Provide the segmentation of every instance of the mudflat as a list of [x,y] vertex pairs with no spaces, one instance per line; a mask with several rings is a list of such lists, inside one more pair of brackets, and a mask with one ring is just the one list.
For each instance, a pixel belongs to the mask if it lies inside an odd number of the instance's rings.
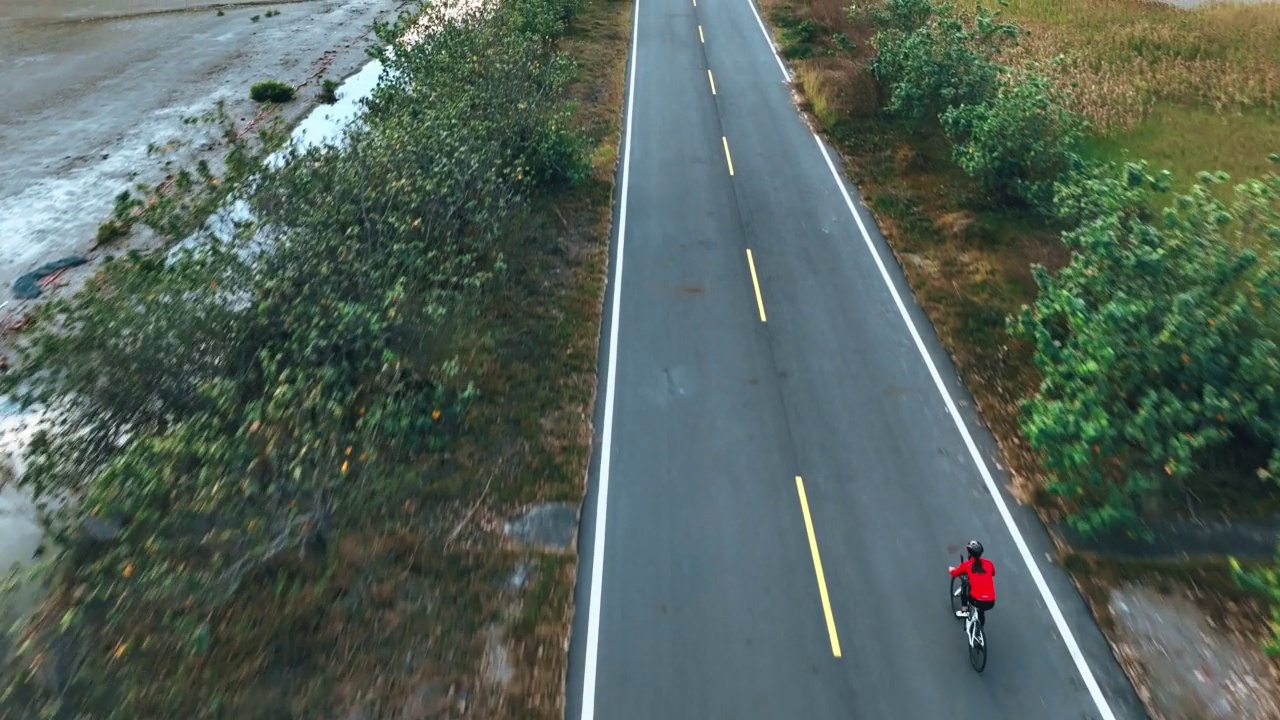
[[[375,19],[389,19],[405,0],[284,0],[280,2],[210,2],[198,0],[0,0],[0,76],[5,80],[0,107],[0,303],[13,300],[12,283],[20,274],[61,256],[82,253],[91,245],[98,225],[110,214],[115,195],[137,182],[155,183],[166,175],[165,162],[187,163],[216,153],[215,128],[184,125],[183,120],[213,111],[220,100],[236,122],[250,121],[259,110],[248,98],[249,85],[262,79],[276,79],[299,87],[298,99],[281,109],[285,118],[296,119],[314,103],[321,77],[343,78],[366,62]],[[168,145],[176,154],[149,154],[148,148]],[[76,272],[90,273],[92,264]]]
[[[177,168],[164,163],[189,163],[201,158],[216,162],[220,150],[215,127],[184,124],[183,119],[213,111],[219,99],[241,127],[260,110],[247,96],[251,83],[271,77],[300,87],[298,99],[280,109],[286,119],[296,119],[314,105],[321,77],[344,78],[366,63],[374,19],[389,19],[403,0],[316,0],[300,2],[211,4],[189,0],[0,0],[0,229],[0,332],[33,302],[13,300],[13,281],[21,274],[61,256],[86,253],[100,224],[110,213],[116,195],[138,182],[155,183]],[[29,498],[12,488],[0,488],[0,573],[31,558],[41,536]],[[0,486],[30,428],[14,406],[0,399]],[[90,263],[68,273],[72,286],[92,272],[97,260],[124,249],[117,243],[90,254]],[[150,145],[176,147],[174,153],[149,154]],[[8,349],[12,336],[0,338],[0,348]],[[263,17],[272,8],[281,14]]]

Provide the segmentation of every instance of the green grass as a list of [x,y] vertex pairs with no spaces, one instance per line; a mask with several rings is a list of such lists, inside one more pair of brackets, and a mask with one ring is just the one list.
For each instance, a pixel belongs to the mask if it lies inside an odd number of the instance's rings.
[[1160,2],[1133,0],[1022,0],[1005,8],[1005,15],[1030,30],[1016,54],[1028,59],[1046,62],[1060,55],[1067,59],[1060,73],[1063,84],[1072,85],[1077,108],[1100,132],[1095,151],[1106,157],[1146,159],[1155,167],[1171,169],[1180,182],[1190,181],[1201,170],[1224,170],[1236,179],[1268,172],[1267,153],[1280,151],[1280,4],[1212,5],[1185,12]]
[[1155,108],[1151,115],[1133,128],[1112,133],[1093,142],[1093,151],[1101,157],[1146,159],[1154,169],[1170,169],[1179,180],[1188,181],[1200,170],[1223,170],[1235,180],[1259,176],[1275,169],[1267,159],[1268,154],[1280,151],[1280,116],[1255,111],[1226,116],[1204,108],[1163,105]]

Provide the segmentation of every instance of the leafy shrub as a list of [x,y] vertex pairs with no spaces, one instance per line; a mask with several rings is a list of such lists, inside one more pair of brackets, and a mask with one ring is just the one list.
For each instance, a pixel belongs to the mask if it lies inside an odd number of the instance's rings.
[[932,0],[886,0],[880,4],[872,6],[869,11],[856,4],[848,6],[845,13],[853,21],[868,15],[881,30],[908,33],[915,31],[930,21],[934,16],[938,5]]
[[266,102],[281,103],[291,101],[296,95],[295,89],[289,84],[274,80],[265,80],[252,85],[250,91],[250,98],[256,102]]
[[113,219],[109,219],[100,224],[96,232],[95,241],[96,245],[102,245],[125,236],[128,232],[129,228],[126,223]]
[[1271,618],[1268,624],[1271,636],[1263,642],[1266,653],[1273,658],[1280,658],[1280,548],[1278,548],[1275,563],[1272,567],[1255,570],[1244,568],[1234,557],[1230,561],[1233,576],[1239,586],[1251,591],[1267,601],[1271,607]]
[[1078,227],[1106,217],[1122,220],[1136,219],[1149,222],[1153,219],[1149,201],[1154,193],[1168,193],[1172,188],[1172,175],[1166,170],[1154,176],[1149,174],[1147,163],[1143,161],[1120,166],[1114,163],[1089,162],[1077,164],[1055,184],[1054,215],[1068,227]]
[[336,92],[342,83],[332,78],[325,78],[322,82],[321,91],[319,95],[320,102],[326,104],[333,104],[337,101]]
[[1260,478],[1280,479],[1280,316],[1274,311],[1280,292],[1280,178],[1273,174],[1238,185],[1230,208],[1210,193],[1226,177],[1204,173],[1191,191],[1166,208],[1159,226],[1126,209],[1135,206],[1135,187],[1153,182],[1130,167],[1121,183],[1095,183],[1092,192],[1119,193],[1118,197],[1074,203],[1095,218],[1062,238],[1075,251],[1071,263],[1056,275],[1034,268],[1040,292],[1033,308],[1024,308],[1013,330],[1035,346],[1035,360],[1043,376],[1038,395],[1024,404],[1023,430],[1053,476],[1051,489],[1067,498],[1078,511],[1072,522],[1084,533],[1137,524],[1141,500],[1178,490],[1181,482],[1201,469],[1206,454],[1229,443],[1264,449]]
[[999,89],[1001,66],[993,60],[994,53],[1017,37],[1018,27],[998,21],[998,17],[981,6],[973,17],[961,15],[951,3],[935,4],[919,0],[892,2],[876,16],[882,25],[872,40],[878,54],[871,68],[876,78],[889,94],[886,111],[919,125],[935,122],[948,108],[981,104],[993,98]]
[[511,0],[506,9],[509,21],[515,31],[530,37],[541,38],[546,43],[554,42],[558,38],[571,26],[584,0]]
[[943,128],[953,145],[953,160],[975,180],[984,192],[1001,199],[1020,199],[1046,212],[1052,211],[1054,182],[1081,162],[1078,152],[1085,128],[1085,122],[1067,109],[1050,82],[1042,75],[1033,71],[1004,72],[994,94],[984,101],[950,107],[941,116]]
[[779,53],[789,59],[803,59],[812,57],[818,53],[819,47],[827,33],[826,29],[819,23],[811,19],[803,19],[798,16],[794,7],[788,4],[775,6],[770,17],[779,29]]
[[[33,495],[55,537],[67,539],[89,516],[126,521],[117,538],[69,568],[77,593],[66,593],[63,627],[109,649],[85,654],[74,689],[49,702],[111,708],[110,717],[182,716],[171,708],[196,699],[183,691],[225,622],[227,605],[243,583],[261,579],[287,555],[324,553],[329,536],[382,523],[432,481],[422,470],[432,456],[454,446],[475,391],[468,379],[482,370],[470,364],[488,340],[480,315],[504,266],[503,251],[532,201],[586,176],[585,143],[571,125],[561,94],[573,70],[544,35],[531,34],[509,5],[485,19],[448,17],[448,8],[426,7],[432,39],[379,54],[387,72],[342,146],[288,150],[288,164],[261,172],[235,195],[255,218],[229,238],[202,237],[200,248],[167,262],[165,254],[135,254],[108,264],[83,293],[44,305],[19,365],[4,376],[4,387],[22,406],[47,408],[46,423],[29,449],[27,470],[16,482]],[[145,655],[145,667],[164,666],[164,678],[123,671],[134,653]],[[389,46],[417,19],[407,17],[378,35]],[[187,173],[190,193],[208,187]],[[228,164],[245,164],[239,146]]]

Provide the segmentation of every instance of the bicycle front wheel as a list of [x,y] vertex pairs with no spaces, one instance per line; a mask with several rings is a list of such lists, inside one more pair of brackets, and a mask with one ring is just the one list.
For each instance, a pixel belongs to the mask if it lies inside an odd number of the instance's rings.
[[964,584],[963,576],[952,577],[950,582],[951,606],[953,616],[962,608],[963,582]]

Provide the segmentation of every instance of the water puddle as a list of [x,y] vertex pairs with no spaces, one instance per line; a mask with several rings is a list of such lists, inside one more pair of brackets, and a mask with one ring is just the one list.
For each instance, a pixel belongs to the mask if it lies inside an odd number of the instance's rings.
[[[40,417],[39,411],[22,412],[16,404],[6,398],[0,398],[0,577],[6,577],[11,570],[29,565],[43,538],[42,530],[37,520],[36,508],[26,493],[9,485],[9,481],[22,472],[24,451],[36,431]],[[10,607],[0,609],[0,615],[25,611],[35,599],[33,593],[25,589],[14,596]]]

